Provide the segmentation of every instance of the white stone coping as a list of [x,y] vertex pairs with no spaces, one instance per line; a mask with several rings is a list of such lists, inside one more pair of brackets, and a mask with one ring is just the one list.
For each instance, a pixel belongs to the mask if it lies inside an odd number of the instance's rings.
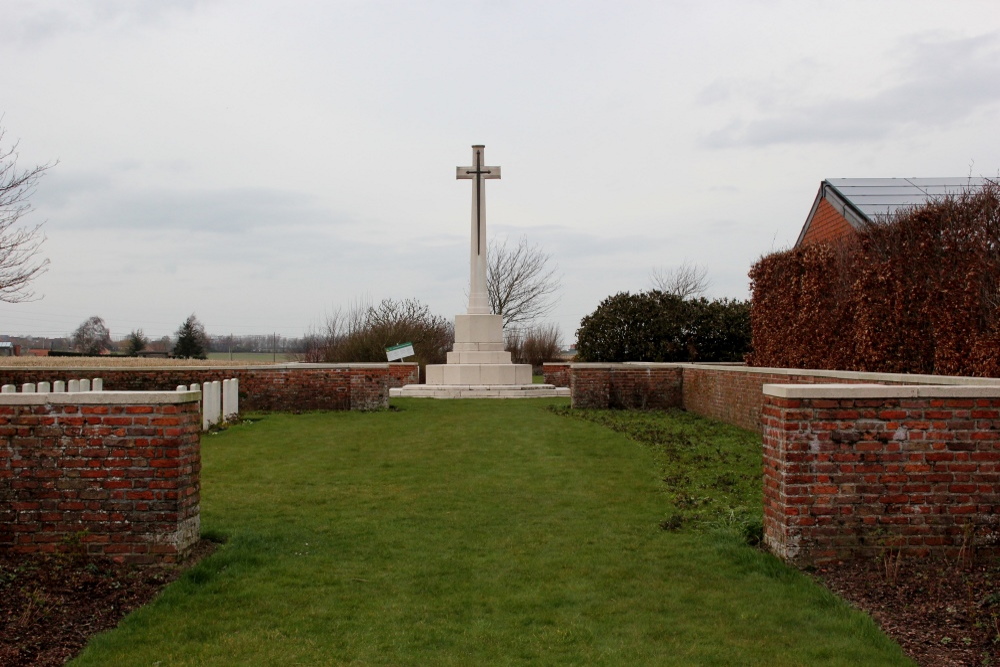
[[60,405],[115,405],[178,404],[201,400],[201,391],[124,391],[25,393],[10,393],[0,394],[0,405],[43,405],[47,404]]
[[740,364],[671,362],[626,362],[616,363],[572,362],[570,367],[595,368],[652,367],[687,368],[729,372],[771,374],[788,376],[803,375],[841,379],[856,380],[860,382],[890,382],[911,385],[971,385],[1000,386],[1000,378],[891,373],[880,373],[853,371],[760,367],[752,367]]
[[857,371],[845,371],[759,367],[733,366],[724,367],[694,364],[676,364],[680,366],[686,366],[731,372],[758,373],[766,373],[780,375],[808,375],[818,377],[827,377],[841,379],[854,379],[864,382],[890,382],[917,385],[986,385],[1000,386],[1000,378],[971,377],[917,374],[861,372]]
[[418,362],[367,362],[335,363],[320,363],[292,362],[290,363],[274,364],[246,367],[254,369],[273,369],[277,368],[288,369],[311,369],[316,368],[320,369],[357,368],[389,368],[393,366],[417,366]]
[[763,394],[783,398],[823,399],[906,398],[1000,398],[1000,385],[985,386],[981,385],[889,385],[867,384],[763,384]]
[[633,368],[638,367],[642,368],[646,367],[655,368],[679,368],[685,364],[661,362],[570,362],[566,364],[572,369],[574,368],[595,369],[610,369]]
[[170,365],[46,365],[4,365],[0,362],[0,371],[19,372],[26,371],[64,374],[73,372],[90,373],[105,371],[114,372],[153,371],[177,371],[181,372],[210,371],[275,370],[319,369],[361,369],[372,368],[385,369],[395,366],[418,366],[417,362],[383,362],[319,363],[289,362],[273,364],[236,364]]
[[533,383],[520,385],[516,384],[504,385],[506,384],[434,384],[412,385],[406,385],[402,388],[434,388],[475,390],[498,390],[496,389],[523,391],[543,390],[554,389],[556,385],[546,384],[537,384]]
[[480,398],[539,398],[570,397],[569,388],[559,387],[548,384],[510,385],[424,385],[409,385],[399,388],[390,388],[390,397],[434,398],[439,399]]

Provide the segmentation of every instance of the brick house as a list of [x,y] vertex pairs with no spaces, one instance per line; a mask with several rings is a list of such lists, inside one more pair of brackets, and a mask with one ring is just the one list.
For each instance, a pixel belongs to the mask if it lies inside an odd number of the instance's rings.
[[967,177],[945,177],[941,178],[853,178],[827,179],[822,182],[811,209],[796,242],[795,247],[813,243],[835,240],[849,234],[884,215],[890,215],[903,208],[918,207],[947,194],[957,194],[967,189],[974,190],[984,186],[988,179]]

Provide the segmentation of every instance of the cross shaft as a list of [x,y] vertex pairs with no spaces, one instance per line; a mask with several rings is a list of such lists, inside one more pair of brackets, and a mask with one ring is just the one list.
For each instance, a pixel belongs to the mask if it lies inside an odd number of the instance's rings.
[[470,259],[470,294],[469,313],[490,313],[486,283],[487,260],[486,256],[485,203],[485,179],[500,179],[500,166],[483,166],[484,145],[473,145],[473,165],[469,167],[457,167],[456,178],[473,180],[471,241],[472,245]]

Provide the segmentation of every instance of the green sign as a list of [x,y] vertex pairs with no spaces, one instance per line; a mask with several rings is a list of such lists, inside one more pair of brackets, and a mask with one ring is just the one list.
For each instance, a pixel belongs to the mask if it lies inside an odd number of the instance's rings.
[[415,354],[412,343],[408,342],[386,348],[386,352],[388,361],[396,361]]

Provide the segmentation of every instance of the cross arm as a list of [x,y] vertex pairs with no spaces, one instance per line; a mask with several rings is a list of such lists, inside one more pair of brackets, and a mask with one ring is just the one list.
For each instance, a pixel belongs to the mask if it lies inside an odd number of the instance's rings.
[[[483,179],[501,179],[501,168],[498,166],[479,167],[479,173]],[[474,165],[469,167],[457,167],[456,179],[471,179],[476,178],[477,170]]]

